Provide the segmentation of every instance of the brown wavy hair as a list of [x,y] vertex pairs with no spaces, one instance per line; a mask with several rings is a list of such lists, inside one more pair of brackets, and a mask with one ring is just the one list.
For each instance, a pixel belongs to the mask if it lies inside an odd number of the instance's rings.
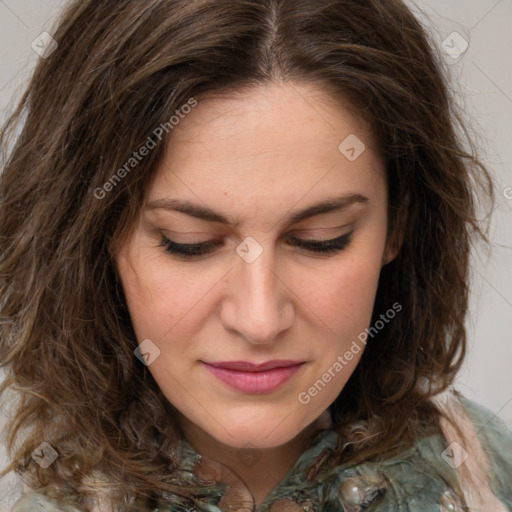
[[[453,101],[445,68],[426,30],[401,0],[119,0],[115,1],[81,0],[72,2],[63,13],[53,35],[59,46],[48,58],[40,60],[22,100],[1,131],[3,173],[0,178],[0,317],[1,363],[7,374],[1,390],[15,389],[18,399],[8,430],[12,464],[5,471],[19,469],[33,488],[88,511],[96,492],[107,488],[120,511],[133,503],[152,507],[168,493],[193,498],[201,491],[179,479],[175,449],[181,434],[174,412],[147,369],[133,356],[137,343],[111,257],[128,234],[165,147],[154,131],[190,100],[273,82],[301,82],[320,86],[370,124],[386,164],[389,190],[389,240],[401,247],[397,258],[382,269],[372,322],[397,301],[404,309],[371,339],[355,371],[331,408],[336,429],[345,440],[334,462],[376,460],[411,445],[423,431],[438,431],[441,412],[429,398],[450,387],[466,353],[465,317],[468,299],[468,262],[473,239],[488,240],[478,218],[476,197],[493,200],[493,183],[488,171],[477,157],[462,114]],[[100,199],[97,192],[148,138],[157,146]],[[31,461],[31,452],[44,440],[58,450],[59,458],[46,470]]]

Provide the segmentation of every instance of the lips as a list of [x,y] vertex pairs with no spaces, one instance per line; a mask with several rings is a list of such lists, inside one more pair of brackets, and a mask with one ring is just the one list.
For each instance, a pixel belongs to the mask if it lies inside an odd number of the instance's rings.
[[214,367],[235,370],[252,372],[268,370],[276,368],[284,368],[300,364],[304,361],[284,360],[272,360],[266,362],[257,364],[244,361],[237,361],[215,362],[205,363]]
[[206,369],[215,377],[232,388],[245,393],[269,393],[278,389],[294,376],[297,371],[303,366],[304,361],[280,360],[275,360],[262,363],[254,363],[243,361],[234,361],[214,362],[210,363],[202,362]]

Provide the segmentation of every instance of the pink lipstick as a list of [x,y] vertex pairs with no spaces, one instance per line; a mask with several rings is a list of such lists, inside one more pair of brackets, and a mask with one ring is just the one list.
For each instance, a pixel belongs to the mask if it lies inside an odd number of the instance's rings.
[[281,360],[274,360],[257,364],[244,361],[232,361],[203,363],[209,372],[230,387],[246,393],[269,393],[277,389],[286,383],[302,366],[305,361]]

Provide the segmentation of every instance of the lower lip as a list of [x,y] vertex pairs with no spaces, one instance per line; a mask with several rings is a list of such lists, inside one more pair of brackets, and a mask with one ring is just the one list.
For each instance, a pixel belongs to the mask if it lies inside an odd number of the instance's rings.
[[276,390],[282,386],[301,368],[302,364],[286,367],[281,367],[269,370],[256,372],[240,371],[216,367],[203,362],[207,370],[220,380],[229,386],[239,391],[247,393],[268,393]]

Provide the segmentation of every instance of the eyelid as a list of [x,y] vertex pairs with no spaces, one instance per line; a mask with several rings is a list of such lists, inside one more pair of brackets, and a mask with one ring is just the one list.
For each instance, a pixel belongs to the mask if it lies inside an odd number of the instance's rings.
[[310,235],[312,239],[313,238],[323,239],[322,236],[325,235],[325,241],[337,237],[342,236],[343,234],[342,230],[346,229],[347,234],[352,227],[351,223],[346,225],[329,228],[322,228],[300,229],[294,230],[289,234],[285,236],[293,236],[297,235],[306,236]]
[[[351,228],[352,224],[345,224],[345,225],[327,228],[311,228],[295,229],[290,232],[283,235],[285,238],[291,235],[300,234],[308,234],[312,233],[312,237],[320,233],[320,235],[324,232],[337,232],[335,231]],[[183,236],[194,235],[203,235],[206,237],[214,237],[218,236],[202,231],[192,231],[182,232],[165,229],[161,229],[160,231],[165,234],[167,233],[173,235]],[[201,239],[198,243],[211,241],[211,238],[208,239],[202,240]],[[339,236],[341,235],[333,235],[329,234],[325,236],[332,237]],[[190,243],[196,243],[195,241]],[[224,235],[218,235],[221,236],[226,236]]]
[[[171,238],[172,241],[178,244],[187,245],[201,244],[208,243],[213,243],[218,241],[219,237],[214,235],[203,232],[180,232],[164,229],[159,231],[162,237]],[[192,235],[199,236],[201,235],[205,238],[198,238],[182,240],[176,240],[176,236],[180,237],[194,236]]]
[[[323,232],[323,236],[317,232],[322,231],[338,231],[344,228],[349,227],[354,228],[349,224],[339,227],[295,230],[283,236],[284,241],[294,241],[297,245],[301,244],[305,247],[308,243],[311,246],[318,246],[324,243],[335,242],[344,237],[352,238],[353,229],[344,233],[339,233],[328,235]],[[160,231],[160,238],[163,238],[164,243],[171,244],[175,246],[182,246],[185,250],[201,246],[205,250],[222,245],[222,238],[211,238],[214,236],[205,234],[206,237],[210,236],[210,238],[189,240],[180,240],[172,236],[168,236],[168,234],[182,235],[183,236],[197,234],[197,232],[193,232],[183,233],[170,230],[164,229]],[[313,232],[310,236],[304,234]]]
[[294,230],[286,235],[284,239],[287,240],[296,241],[300,244],[304,244],[319,245],[325,243],[335,243],[340,239],[347,237],[351,238],[355,228],[354,223],[349,223],[344,225],[330,228],[322,228],[300,229]]
[[[329,257],[341,253],[351,244],[354,231],[353,230],[335,238],[330,238],[325,240],[297,238],[291,235],[286,239],[293,242],[294,246],[301,252],[305,252],[309,255],[321,257]],[[211,254],[211,250],[217,246],[222,245],[222,241],[209,241],[191,244],[184,244],[171,240],[162,234],[162,241],[160,246],[165,248],[165,251],[170,253],[178,259],[185,261],[191,261],[200,260],[202,256]]]

